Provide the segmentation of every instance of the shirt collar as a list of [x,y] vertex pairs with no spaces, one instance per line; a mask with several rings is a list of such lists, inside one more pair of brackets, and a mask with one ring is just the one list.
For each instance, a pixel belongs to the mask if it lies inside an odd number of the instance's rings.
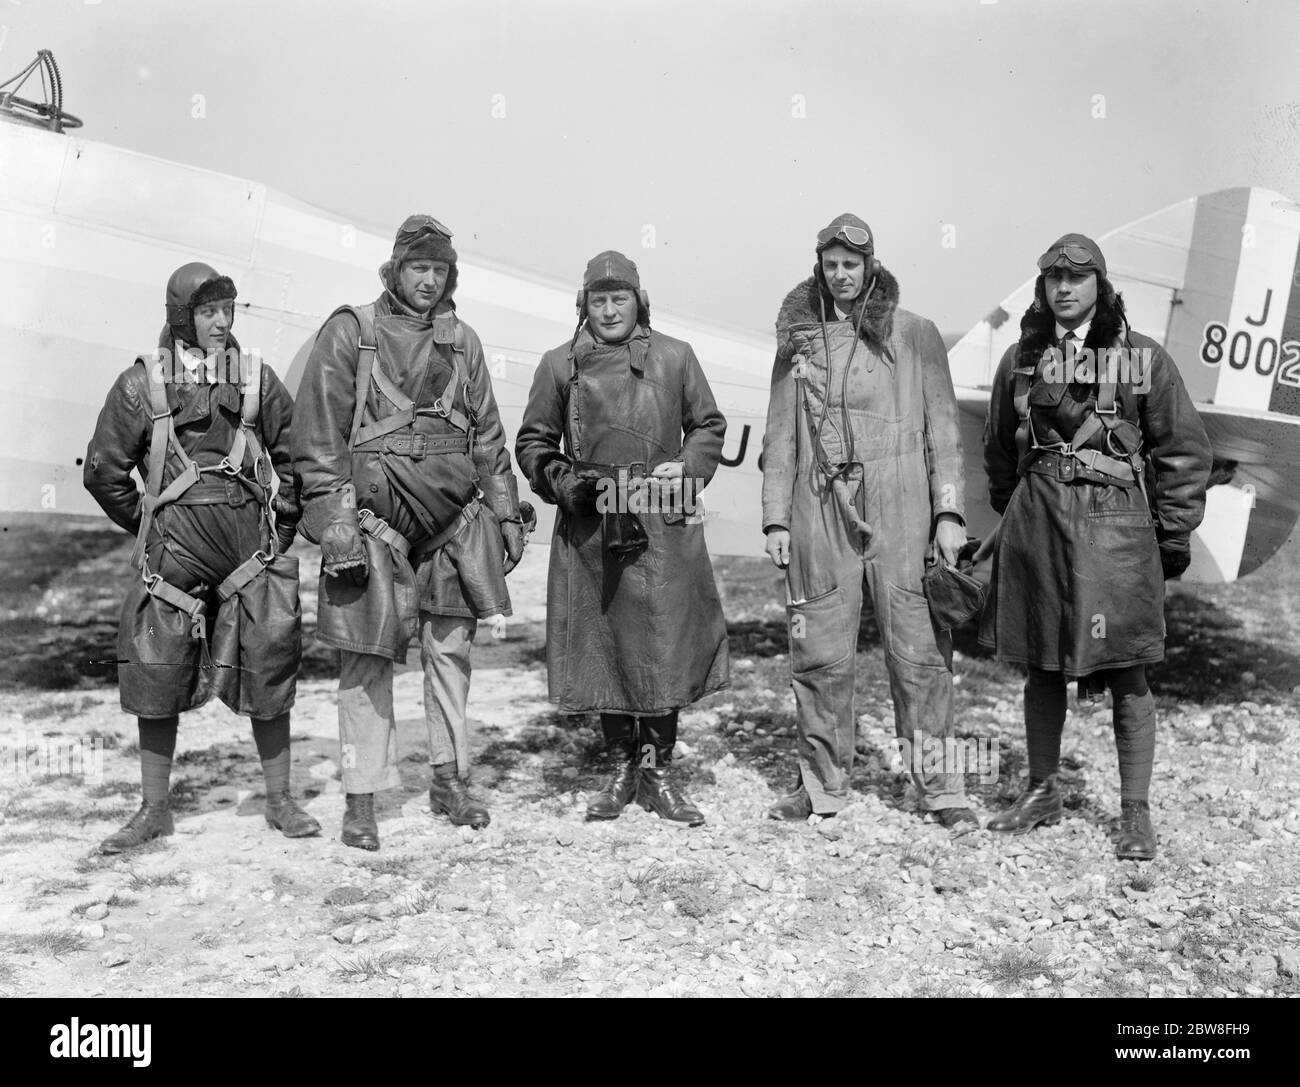
[[[1091,318],[1073,329],[1073,333],[1081,343],[1086,340],[1091,323]],[[1058,322],[1055,326],[1056,337],[1058,341],[1064,338],[1068,331]]]

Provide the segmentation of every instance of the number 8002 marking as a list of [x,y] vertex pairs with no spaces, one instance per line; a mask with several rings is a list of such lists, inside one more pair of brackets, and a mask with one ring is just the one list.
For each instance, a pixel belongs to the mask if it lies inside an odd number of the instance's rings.
[[[1253,351],[1255,372],[1264,377],[1271,376],[1276,368],[1278,383],[1300,388],[1300,341],[1290,340],[1280,345],[1274,337],[1261,337],[1256,347],[1248,330],[1237,330],[1228,341],[1227,328],[1220,322],[1210,322],[1205,325],[1200,353],[1201,361],[1208,365],[1217,366],[1226,358],[1230,368],[1244,371],[1250,365]],[[1279,367],[1279,352],[1282,357]]]

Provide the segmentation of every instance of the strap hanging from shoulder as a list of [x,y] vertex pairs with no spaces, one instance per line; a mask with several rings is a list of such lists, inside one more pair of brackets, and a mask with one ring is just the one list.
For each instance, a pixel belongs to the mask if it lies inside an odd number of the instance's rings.
[[[145,546],[158,508],[172,501],[199,480],[198,465],[190,459],[176,439],[173,417],[162,376],[160,355],[156,350],[149,358],[141,357],[136,360],[144,370],[148,387],[152,429],[145,478],[145,492],[141,499],[141,519],[136,541],[130,559],[132,566],[143,570],[145,561]],[[174,449],[185,468],[163,492],[162,481],[169,447]]]
[[345,306],[335,311],[335,315],[346,312],[352,314],[359,323],[358,360],[355,387],[355,402],[353,418],[350,430],[349,449],[353,448],[357,443],[377,352],[374,318],[374,304],[370,303],[357,307]]

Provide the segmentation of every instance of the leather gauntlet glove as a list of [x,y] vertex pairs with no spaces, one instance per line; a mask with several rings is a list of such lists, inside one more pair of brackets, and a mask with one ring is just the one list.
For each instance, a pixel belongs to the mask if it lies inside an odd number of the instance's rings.
[[1189,537],[1184,534],[1169,534],[1157,533],[1160,557],[1163,575],[1166,580],[1179,577],[1190,566],[1190,548]]
[[368,569],[365,544],[360,531],[354,489],[349,485],[342,489],[309,501],[304,508],[302,524],[303,533],[309,540],[318,541],[322,551],[322,571],[330,577],[344,576],[355,584],[364,584],[368,576]]
[[517,482],[511,473],[491,476],[480,477],[479,485],[484,501],[498,522],[506,555],[504,569],[507,574],[516,566],[522,557],[525,536],[517,490]]
[[557,505],[572,516],[590,516],[596,513],[597,490],[595,481],[580,478],[566,461],[558,460],[546,466],[545,473]]
[[272,507],[276,515],[276,533],[279,553],[287,551],[292,544],[296,534],[298,524],[302,517],[302,509],[297,496],[296,490],[291,483],[282,486],[279,494],[272,499]]

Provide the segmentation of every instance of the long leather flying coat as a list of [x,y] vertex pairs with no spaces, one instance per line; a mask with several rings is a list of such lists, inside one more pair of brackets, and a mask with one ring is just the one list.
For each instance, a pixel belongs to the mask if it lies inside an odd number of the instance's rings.
[[[304,505],[354,487],[356,508],[375,512],[410,544],[413,582],[394,570],[394,557],[372,537],[365,538],[372,570],[363,590],[322,573],[318,638],[337,648],[404,660],[416,609],[447,615],[483,617],[511,611],[502,564],[502,545],[497,522],[486,507],[447,544],[431,551],[420,546],[448,527],[475,498],[480,477],[509,475],[512,466],[479,337],[444,299],[429,315],[416,315],[386,290],[374,304],[377,360],[395,386],[425,412],[415,417],[414,432],[438,440],[464,435],[431,409],[452,375],[454,358],[468,386],[455,389],[451,407],[477,421],[475,453],[439,452],[417,457],[400,452],[351,453],[349,444],[357,396],[359,320],[346,310],[331,317],[320,330],[306,366],[296,402],[293,453]],[[372,380],[368,388],[362,422],[367,425],[395,411]]]
[[[650,543],[634,556],[619,557],[606,549],[600,512],[576,516],[561,510],[557,515],[551,549],[548,588],[547,651],[550,696],[566,712],[605,711],[653,715],[681,707],[727,684],[729,669],[725,624],[699,519],[650,512],[639,515]],[[688,344],[640,326],[627,340],[616,344],[598,343],[585,328],[572,347],[567,343],[548,352],[538,365],[516,445],[516,456],[534,491],[545,500],[555,502],[547,467],[578,460],[614,466],[643,462],[647,472],[670,459],[683,462],[685,477],[707,484],[719,466],[726,425],[692,349]]]
[[[1083,345],[1095,353],[1110,347],[1127,349],[1148,361],[1116,384],[1117,416],[1140,429],[1146,466],[1141,474],[1145,487],[1086,477],[1078,460],[1030,450],[1020,471],[1016,434],[1020,420],[1014,405],[1016,367],[1035,369],[1027,403],[1039,445],[1069,442],[1097,399],[1096,383],[1048,381],[1044,350],[1055,344],[1050,313],[1006,351],[996,372],[985,431],[984,454],[992,506],[1004,516],[998,532],[989,601],[981,620],[979,640],[1005,660],[1079,677],[1103,669],[1160,661],[1164,653],[1163,576],[1158,547],[1187,550],[1190,535],[1202,519],[1212,454],[1208,439],[1171,356],[1150,337],[1126,330],[1116,315],[1095,317]],[[1103,430],[1085,444],[1109,453]],[[1059,475],[1026,469],[1035,463],[1040,468],[1061,464]]]

